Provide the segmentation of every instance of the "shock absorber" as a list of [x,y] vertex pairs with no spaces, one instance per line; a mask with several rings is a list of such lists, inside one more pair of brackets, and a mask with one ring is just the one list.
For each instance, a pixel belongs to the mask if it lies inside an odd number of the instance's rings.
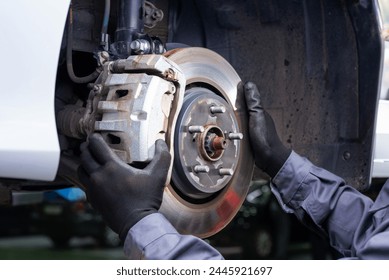
[[114,47],[116,54],[119,58],[127,58],[131,53],[131,43],[135,40],[139,38],[144,36],[144,0],[120,0],[117,18],[117,26],[115,34],[115,40]]
[[142,0],[120,0],[119,4],[117,20],[117,27],[115,33],[115,41],[112,46],[112,52],[119,58],[126,58],[133,54],[160,54],[164,52],[163,43],[158,38],[152,37],[144,33],[145,21],[145,7],[146,1]]

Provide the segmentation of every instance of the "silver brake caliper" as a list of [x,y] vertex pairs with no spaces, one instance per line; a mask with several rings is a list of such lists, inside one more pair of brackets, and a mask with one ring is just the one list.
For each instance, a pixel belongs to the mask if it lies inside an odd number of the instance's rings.
[[119,60],[106,64],[104,70],[95,84],[99,94],[91,93],[90,98],[94,107],[94,130],[100,132],[106,141],[119,157],[127,163],[148,162],[153,158],[155,140],[162,139],[171,144],[169,130],[174,127],[176,114],[180,109],[182,102],[182,98],[185,87],[185,78],[177,65],[160,55],[145,55],[141,56],[132,56],[124,60]]

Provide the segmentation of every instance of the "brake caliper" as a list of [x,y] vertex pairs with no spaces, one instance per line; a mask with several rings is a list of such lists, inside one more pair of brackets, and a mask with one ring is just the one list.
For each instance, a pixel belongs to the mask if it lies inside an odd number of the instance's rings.
[[185,77],[177,65],[161,55],[143,55],[141,56],[131,56],[127,59],[118,60],[106,64],[103,71],[90,94],[89,99],[92,106],[94,125],[93,130],[101,133],[108,144],[123,161],[130,163],[148,162],[153,158],[155,141],[160,138],[171,144],[169,130],[174,128],[176,116],[181,107],[183,94],[185,87]]

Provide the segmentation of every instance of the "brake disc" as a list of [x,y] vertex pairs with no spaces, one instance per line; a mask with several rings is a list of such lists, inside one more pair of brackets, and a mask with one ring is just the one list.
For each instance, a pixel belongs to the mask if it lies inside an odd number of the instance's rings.
[[192,234],[202,238],[210,236],[218,232],[228,224],[238,211],[246,196],[252,176],[254,161],[248,140],[247,129],[247,120],[242,107],[236,105],[238,90],[240,79],[234,69],[224,58],[212,51],[202,48],[185,48],[173,50],[165,54],[168,59],[178,65],[186,80],[186,85],[183,103],[177,119],[174,134],[174,157],[171,181],[165,189],[161,211],[180,233]]

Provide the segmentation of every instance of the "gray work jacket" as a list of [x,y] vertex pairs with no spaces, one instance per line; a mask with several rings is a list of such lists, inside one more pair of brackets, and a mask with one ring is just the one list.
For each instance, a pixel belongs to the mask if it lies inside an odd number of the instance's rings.
[[[285,211],[296,215],[299,220],[314,230],[319,231],[327,235],[331,245],[347,258],[368,259],[389,259],[389,181],[384,185],[375,202],[346,184],[343,179],[321,168],[315,166],[308,160],[293,152],[272,181],[272,190]],[[144,218],[130,229],[126,238],[124,246],[125,255],[131,259],[223,259],[221,255],[207,243],[193,236],[179,234],[170,223],[166,220],[162,214],[152,214]]]

